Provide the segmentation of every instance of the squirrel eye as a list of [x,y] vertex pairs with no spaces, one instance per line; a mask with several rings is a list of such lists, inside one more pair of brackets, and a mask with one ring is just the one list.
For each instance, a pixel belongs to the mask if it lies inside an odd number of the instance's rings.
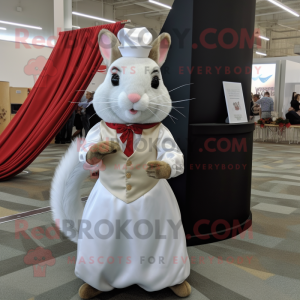
[[151,84],[152,88],[157,89],[159,86],[159,80],[158,76],[154,76],[152,79],[152,80]]
[[118,74],[113,74],[111,80],[113,86],[119,86],[119,81],[120,79]]

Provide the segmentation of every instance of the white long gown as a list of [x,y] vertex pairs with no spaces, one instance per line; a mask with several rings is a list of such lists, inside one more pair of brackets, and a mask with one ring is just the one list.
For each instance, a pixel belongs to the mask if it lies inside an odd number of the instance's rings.
[[[78,242],[78,248],[75,272],[76,276],[95,288],[102,291],[109,291],[115,288],[123,288],[136,284],[148,292],[157,291],[183,282],[190,275],[190,263],[187,252],[185,234],[181,222],[181,216],[177,201],[166,179],[158,180],[157,185],[147,193],[132,203],[127,204],[113,195],[97,180],[84,209]],[[175,177],[183,173],[183,155],[166,126],[161,126],[157,147],[157,160],[166,162],[172,167],[171,177]],[[79,158],[80,162],[86,162],[86,154],[91,145],[100,141],[100,122],[90,130],[86,139],[86,144],[80,149]],[[134,151],[142,135],[134,134]],[[126,149],[126,143],[122,144],[118,133],[118,141],[122,150]],[[90,228],[85,235],[83,228],[90,225]]]

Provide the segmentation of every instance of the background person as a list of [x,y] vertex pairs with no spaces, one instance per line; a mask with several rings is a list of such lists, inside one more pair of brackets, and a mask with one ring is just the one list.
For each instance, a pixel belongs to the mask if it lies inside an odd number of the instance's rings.
[[76,110],[74,124],[76,128],[76,132],[72,135],[72,140],[73,140],[78,136],[82,137],[82,131],[83,127],[81,117],[81,109],[82,109],[81,107],[77,107],[77,112]]
[[72,133],[74,125],[75,117],[76,114],[75,110],[74,110],[71,116],[67,122],[66,125],[66,143],[71,143],[72,139]]
[[72,133],[74,124],[75,116],[76,112],[74,111],[71,115],[67,122],[64,125],[58,134],[56,135],[55,140],[55,144],[62,144],[71,143],[72,141]]
[[56,135],[55,140],[55,144],[66,144],[66,139],[65,139],[67,127],[67,121],[63,126],[58,134]]
[[291,103],[291,107],[286,115],[286,119],[288,119],[292,125],[300,124],[300,111],[299,102],[296,100],[292,100]]
[[256,101],[255,105],[256,107],[260,106],[261,108],[261,118],[265,119],[266,118],[271,118],[271,112],[274,111],[274,102],[272,98],[270,96],[269,92],[265,92],[264,95],[264,97]]
[[89,105],[86,110],[87,110],[87,111],[90,116],[89,123],[90,121],[90,128],[92,128],[98,123],[102,120],[101,119],[96,113],[93,106],[93,99],[95,92],[90,93],[92,94],[92,99],[89,103]]
[[255,106],[255,104],[260,98],[261,97],[257,94],[255,94],[254,96],[253,94],[252,100],[250,104],[250,119],[256,122],[257,121],[260,119],[259,110],[260,110],[259,107]]
[[296,94],[294,98],[294,100],[298,101],[299,104],[300,102],[300,94]]
[[86,137],[90,128],[90,124],[89,120],[91,116],[89,115],[87,110],[86,110],[89,104],[92,100],[92,95],[90,91],[87,91],[85,95],[81,98],[81,103],[78,104],[79,107],[81,107],[81,117],[82,123],[85,133],[85,137]]

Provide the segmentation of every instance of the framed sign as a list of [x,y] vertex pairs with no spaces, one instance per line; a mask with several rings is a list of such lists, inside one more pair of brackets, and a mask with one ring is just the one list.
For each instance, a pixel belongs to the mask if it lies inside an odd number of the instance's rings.
[[248,122],[247,114],[246,111],[245,104],[242,87],[241,83],[231,82],[225,82],[224,80],[223,84],[226,102],[229,120],[229,123],[243,123]]

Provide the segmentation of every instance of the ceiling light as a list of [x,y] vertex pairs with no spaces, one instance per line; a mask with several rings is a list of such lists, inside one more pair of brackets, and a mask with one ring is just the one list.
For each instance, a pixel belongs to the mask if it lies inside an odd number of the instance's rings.
[[299,17],[299,14],[297,13],[293,10],[287,6],[282,3],[277,1],[278,0],[268,0],[268,1],[281,8],[294,15],[297,17]]
[[256,54],[266,56],[268,55],[266,53],[256,52]]
[[260,36],[258,37],[267,41],[269,41],[269,38],[262,36]]
[[34,26],[22,24],[10,22],[0,20],[0,24],[1,23],[12,25],[18,26],[31,28],[36,29],[43,30],[41,29],[43,28]]
[[117,23],[114,21],[106,19],[93,16],[79,13],[77,12],[72,12],[72,14],[84,17],[98,20],[110,23]]
[[149,0],[149,2],[157,5],[165,7],[165,8],[172,9],[172,7],[157,1]]
[[72,27],[77,28],[81,29],[80,28],[82,27],[72,25]]
[[6,28],[2,27],[0,27],[0,30],[6,30]]

